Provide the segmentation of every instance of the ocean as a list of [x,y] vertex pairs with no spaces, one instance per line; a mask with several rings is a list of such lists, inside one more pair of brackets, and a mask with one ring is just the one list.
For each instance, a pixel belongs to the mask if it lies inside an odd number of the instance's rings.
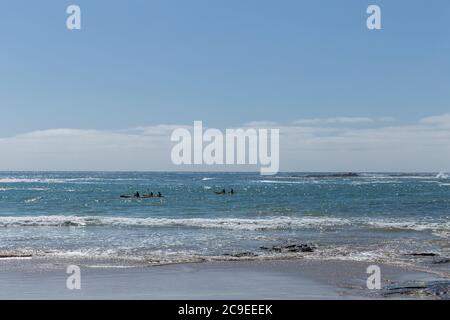
[[[369,173],[350,174],[316,173],[285,173],[270,177],[252,173],[166,173],[144,172],[0,172],[0,257],[16,259],[32,256],[90,259],[107,259],[149,264],[177,263],[195,261],[246,259],[330,259],[384,262],[411,266],[448,274],[450,266],[446,259],[450,258],[450,178],[447,174]],[[162,192],[163,198],[120,198],[138,191],[142,194]],[[306,245],[313,250],[289,250],[288,245]],[[227,194],[221,195],[214,193],[226,188]],[[235,194],[228,194],[232,188]]]

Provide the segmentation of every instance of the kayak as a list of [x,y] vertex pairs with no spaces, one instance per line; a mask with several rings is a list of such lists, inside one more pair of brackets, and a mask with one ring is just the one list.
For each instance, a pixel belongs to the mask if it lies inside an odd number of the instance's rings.
[[162,198],[163,196],[160,197],[156,196],[145,195],[138,197],[131,195],[121,195],[120,198],[131,199],[140,199],[157,198]]

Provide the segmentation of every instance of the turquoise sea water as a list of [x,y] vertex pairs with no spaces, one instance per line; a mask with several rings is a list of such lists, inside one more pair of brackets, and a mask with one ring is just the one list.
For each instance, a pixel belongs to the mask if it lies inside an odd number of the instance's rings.
[[[316,249],[311,253],[288,253],[289,258],[344,259],[383,261],[420,265],[442,271],[449,271],[449,264],[437,263],[436,259],[449,257],[450,217],[450,179],[447,174],[362,173],[355,176],[303,173],[284,173],[270,178],[251,173],[138,173],[70,172],[56,173],[2,172],[0,176],[0,251],[5,256],[29,252],[38,255],[95,258],[107,257],[155,262],[180,262],[192,259],[226,258],[230,254],[249,252],[258,259],[281,257],[279,253],[269,252],[260,248],[296,243],[309,243]],[[165,198],[141,199],[122,199],[119,195],[135,193],[161,192]],[[414,256],[410,253],[431,253],[438,255],[432,259]],[[234,195],[215,195],[223,188],[236,190]]]

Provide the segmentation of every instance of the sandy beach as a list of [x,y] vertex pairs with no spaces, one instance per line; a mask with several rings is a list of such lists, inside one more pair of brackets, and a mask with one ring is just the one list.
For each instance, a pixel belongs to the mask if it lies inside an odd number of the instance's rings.
[[155,266],[144,266],[134,267],[91,263],[81,267],[81,290],[69,290],[66,286],[68,260],[52,261],[45,259],[33,259],[0,260],[0,299],[133,299],[290,299],[405,299],[412,298],[435,299],[439,296],[415,293],[409,294],[384,294],[387,286],[406,283],[413,280],[426,282],[444,280],[429,273],[415,271],[387,265],[380,265],[382,272],[382,290],[368,290],[366,286],[366,270],[368,263],[342,261],[319,261],[303,260],[281,261],[245,261],[197,263]]

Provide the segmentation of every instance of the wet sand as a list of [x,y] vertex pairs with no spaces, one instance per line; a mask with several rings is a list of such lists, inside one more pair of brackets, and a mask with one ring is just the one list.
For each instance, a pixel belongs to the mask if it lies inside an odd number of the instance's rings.
[[[0,260],[0,299],[216,299],[376,299],[383,298],[379,290],[369,290],[366,286],[366,269],[369,263],[346,261],[319,261],[311,260],[211,262],[156,266],[114,267],[99,263],[81,264],[81,290],[69,290],[66,286],[67,275],[66,270],[68,265],[77,263],[66,260],[56,261],[34,259],[24,259]],[[437,279],[431,274],[380,264],[382,275],[382,287],[395,283],[414,280],[428,281]]]

